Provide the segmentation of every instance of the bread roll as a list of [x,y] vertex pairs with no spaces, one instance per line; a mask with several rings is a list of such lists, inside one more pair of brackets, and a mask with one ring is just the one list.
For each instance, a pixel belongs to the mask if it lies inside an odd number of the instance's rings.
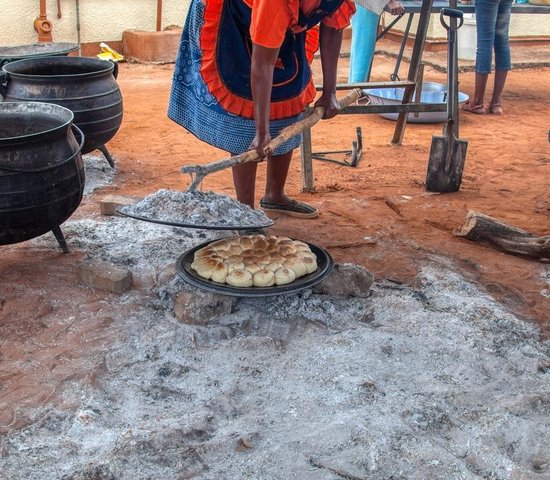
[[252,248],[241,251],[243,252],[241,254],[241,255],[243,259],[250,258],[252,258],[256,256],[255,250]]
[[291,245],[288,245],[280,247],[279,252],[282,255],[286,257],[287,255],[291,254],[295,254],[297,251],[295,247]]
[[246,268],[243,262],[234,262],[230,264],[228,264],[224,262],[228,269],[228,273],[234,270],[238,270]]
[[228,251],[231,255],[239,255],[241,254],[243,250],[240,245],[231,245]]
[[243,261],[241,257],[239,256],[231,256],[224,260],[224,263],[229,267],[233,269],[242,269],[243,267]]
[[254,273],[253,278],[253,285],[257,287],[267,287],[271,286],[275,284],[275,273],[269,270],[263,269]]
[[252,259],[253,262],[262,267],[264,267],[269,264],[271,263],[271,259],[269,255],[261,255],[263,256],[258,256]]
[[206,279],[210,279],[213,271],[217,266],[222,263],[218,261],[207,257],[204,258],[200,258],[196,260],[192,263],[192,267],[197,273],[201,277]]
[[280,263],[276,262],[272,262],[270,263],[263,268],[265,269],[274,272],[275,272],[278,270],[283,268],[283,265]]
[[317,261],[317,257],[314,253],[310,251],[311,252],[300,251],[297,255],[302,259],[306,257],[309,257],[316,261]]
[[196,251],[194,255],[194,259],[211,255],[214,251],[210,246],[206,246]]
[[275,238],[277,238],[277,244],[280,244],[282,241],[283,243],[283,245],[290,244],[287,242],[292,242],[292,240],[288,237],[280,236]]
[[209,247],[215,250],[227,250],[231,247],[231,243],[229,239],[221,239],[216,241],[209,244]]
[[279,237],[279,239],[277,243],[278,246],[281,247],[291,246],[293,244],[293,240],[290,239],[286,237]]
[[244,269],[250,272],[252,275],[256,273],[257,271],[262,270],[262,267],[261,267],[254,263],[245,261],[244,264]]
[[300,259],[301,261],[305,266],[308,274],[314,272],[318,267],[316,257],[312,254],[304,254]]
[[251,273],[245,270],[242,269],[238,270],[234,270],[227,274],[226,279],[226,283],[233,286],[240,287],[249,287],[253,285],[253,278]]
[[255,250],[262,249],[266,249],[269,245],[265,238],[259,236],[254,239],[254,248]]
[[285,259],[285,258],[283,255],[276,253],[272,254],[270,254],[270,258],[272,262],[284,263]]
[[244,237],[240,237],[240,242],[239,244],[243,250],[252,249],[254,246],[254,240],[252,236],[242,236]]
[[277,245],[275,244],[270,244],[266,249],[267,252],[270,253],[278,253],[279,251],[279,249]]
[[296,278],[303,276],[303,275],[307,274],[307,268],[305,264],[298,258],[294,258],[288,260],[283,263],[283,266],[292,270],[293,270],[296,275]]
[[284,267],[275,272],[275,282],[277,285],[281,285],[288,284],[294,281],[296,277],[294,271]]
[[306,242],[298,241],[294,241],[293,243],[293,247],[298,251],[302,251],[311,252],[310,246],[305,243]]
[[220,263],[212,270],[211,274],[210,279],[215,282],[220,283],[225,283],[226,281],[226,277],[228,273],[228,267],[224,263]]

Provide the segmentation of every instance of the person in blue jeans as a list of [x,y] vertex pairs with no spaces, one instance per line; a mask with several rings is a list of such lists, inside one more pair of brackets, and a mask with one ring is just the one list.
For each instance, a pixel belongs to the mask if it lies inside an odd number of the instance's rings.
[[[463,111],[479,114],[491,113],[497,115],[501,115],[503,111],[501,105],[501,97],[505,84],[508,72],[511,68],[511,60],[509,40],[509,25],[513,0],[476,0],[475,6],[477,37],[475,88],[473,97],[463,105]],[[484,103],[486,87],[492,64],[492,54],[493,48],[495,53],[495,63],[494,84],[492,98],[487,108]]]

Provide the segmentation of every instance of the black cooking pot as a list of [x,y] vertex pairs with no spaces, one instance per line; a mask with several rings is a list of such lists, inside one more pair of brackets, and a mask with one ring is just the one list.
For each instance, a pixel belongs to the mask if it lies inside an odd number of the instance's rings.
[[[79,205],[82,199],[85,180],[81,151],[84,141],[84,134],[72,124],[74,116],[71,111],[57,104],[34,103],[0,103],[0,245],[16,243],[30,239],[52,230],[56,236],[63,250],[67,250],[59,225],[69,218]],[[73,135],[73,129],[79,140]]]
[[0,76],[0,93],[7,102],[44,102],[53,103],[70,109],[74,114],[74,122],[84,133],[86,139],[81,153],[85,154],[102,147],[115,135],[121,125],[123,114],[122,96],[116,80],[117,64],[109,61],[83,57],[36,57],[11,62],[3,66]]

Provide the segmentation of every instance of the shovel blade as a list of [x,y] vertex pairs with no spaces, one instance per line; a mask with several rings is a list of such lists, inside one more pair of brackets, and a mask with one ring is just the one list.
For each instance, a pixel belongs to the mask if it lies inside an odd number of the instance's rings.
[[455,192],[460,189],[468,142],[464,140],[456,139],[452,139],[442,136],[433,136],[432,141],[425,185],[427,191],[445,193]]

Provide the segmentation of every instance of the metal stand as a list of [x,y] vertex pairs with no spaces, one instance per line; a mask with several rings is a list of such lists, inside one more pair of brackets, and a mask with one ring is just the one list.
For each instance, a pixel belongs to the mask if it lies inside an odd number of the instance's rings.
[[[408,114],[412,112],[446,111],[446,103],[434,104],[412,103],[414,91],[420,80],[421,68],[421,62],[432,8],[434,0],[422,0],[422,4],[408,73],[406,81],[397,81],[393,78],[391,82],[368,82],[357,84],[343,84],[337,85],[337,90],[346,90],[354,88],[393,88],[404,87],[403,99],[401,105],[359,105],[346,107],[341,113],[346,114],[371,113],[399,113],[391,144],[401,145],[406,126]],[[312,161],[311,132],[304,131],[302,149],[303,182],[302,191],[315,191],[313,180]],[[405,48],[406,39],[403,39],[401,51]],[[398,78],[397,72],[394,72],[394,77]],[[408,28],[413,20],[409,19]]]
[[100,145],[97,149],[101,151],[111,167],[114,168],[115,165],[114,160],[110,154],[105,144],[101,146]]
[[[356,140],[352,142],[352,150],[342,150],[322,152],[316,152],[311,154],[311,158],[317,160],[335,163],[345,166],[357,167],[362,155],[362,132],[361,127],[356,127]],[[343,160],[338,160],[333,158],[329,158],[326,156],[334,154],[344,154],[344,157],[351,157],[351,161]]]

